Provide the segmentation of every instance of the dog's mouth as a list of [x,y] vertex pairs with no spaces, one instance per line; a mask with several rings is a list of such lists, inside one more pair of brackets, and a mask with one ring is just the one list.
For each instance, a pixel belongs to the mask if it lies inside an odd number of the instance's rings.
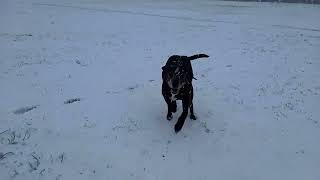
[[178,89],[171,89],[171,93],[175,95],[178,94]]

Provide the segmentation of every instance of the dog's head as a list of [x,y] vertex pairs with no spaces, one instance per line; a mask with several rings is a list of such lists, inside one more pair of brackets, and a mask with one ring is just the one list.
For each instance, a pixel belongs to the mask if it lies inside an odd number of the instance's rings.
[[181,88],[183,88],[186,83],[188,83],[187,79],[187,75],[183,67],[179,65],[167,65],[162,67],[163,73],[164,73],[163,77],[165,82],[170,87],[172,95],[173,94],[179,94]]

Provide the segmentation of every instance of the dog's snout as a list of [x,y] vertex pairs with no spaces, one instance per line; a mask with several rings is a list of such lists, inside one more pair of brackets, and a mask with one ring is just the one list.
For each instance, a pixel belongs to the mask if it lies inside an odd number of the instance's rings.
[[177,94],[178,90],[178,89],[173,88],[172,90],[171,88],[171,93],[173,94]]
[[179,83],[179,79],[174,79],[172,82],[172,86],[174,87],[178,87]]

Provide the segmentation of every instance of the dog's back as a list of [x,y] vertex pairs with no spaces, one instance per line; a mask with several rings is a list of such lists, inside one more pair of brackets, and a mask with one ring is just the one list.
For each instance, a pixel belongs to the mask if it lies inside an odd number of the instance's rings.
[[191,83],[194,76],[192,66],[190,61],[193,60],[200,58],[205,58],[209,57],[208,55],[204,54],[197,54],[189,57],[187,56],[173,55],[169,57],[166,63],[166,65],[162,67],[163,72],[162,73],[162,77],[164,78],[165,73],[167,73],[169,71],[174,71],[177,67],[181,68],[178,70],[182,72],[180,73],[186,73],[187,75],[187,80]]

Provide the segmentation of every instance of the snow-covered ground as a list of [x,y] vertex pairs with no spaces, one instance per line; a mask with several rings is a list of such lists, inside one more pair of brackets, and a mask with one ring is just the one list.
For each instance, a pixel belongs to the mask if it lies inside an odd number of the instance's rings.
[[[0,180],[14,179],[25,180],[47,179],[52,180],[87,180],[91,179],[118,180],[168,180],[179,179],[202,180],[320,180],[320,172],[320,5],[230,2],[204,0],[172,1],[126,1],[58,0],[52,1],[28,0],[0,0]],[[173,127],[181,111],[180,103],[172,121],[166,121],[166,105],[161,94],[161,67],[171,54],[191,55],[205,52],[211,58],[192,61],[195,76],[198,80],[194,82],[195,91],[194,104],[198,121],[187,120],[181,132],[175,134]]]

